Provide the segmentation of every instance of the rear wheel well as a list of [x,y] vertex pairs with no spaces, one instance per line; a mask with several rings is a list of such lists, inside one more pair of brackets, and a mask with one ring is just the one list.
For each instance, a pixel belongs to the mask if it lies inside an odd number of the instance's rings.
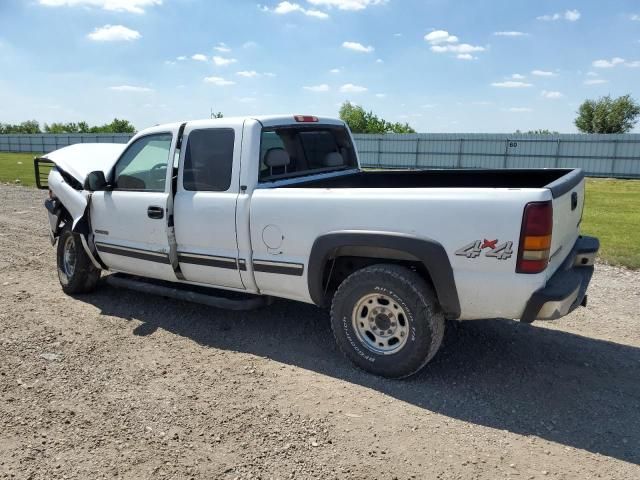
[[343,281],[354,272],[375,264],[393,264],[401,266],[417,273],[430,287],[434,288],[432,278],[424,264],[417,258],[405,252],[383,248],[372,249],[347,247],[336,249],[324,265],[322,277],[322,283],[325,293],[325,301],[328,305],[334,293]]

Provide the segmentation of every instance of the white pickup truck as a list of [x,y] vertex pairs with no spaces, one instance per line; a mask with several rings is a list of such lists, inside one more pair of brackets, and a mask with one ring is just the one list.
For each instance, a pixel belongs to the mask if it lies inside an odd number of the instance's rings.
[[230,308],[248,308],[274,296],[331,307],[331,326],[340,349],[359,367],[381,376],[400,378],[416,373],[436,354],[442,340],[446,320],[505,318],[531,322],[537,319],[556,319],[586,303],[586,294],[599,244],[596,238],[579,236],[584,202],[584,176],[580,169],[361,171],[351,132],[341,120],[302,115],[212,119],[156,126],[138,133],[127,145],[79,144],[57,150],[34,160],[39,187],[49,189],[48,208],[53,245],[58,239],[57,268],[63,291],[73,294],[94,290],[102,271],[118,272],[107,276],[114,284]]

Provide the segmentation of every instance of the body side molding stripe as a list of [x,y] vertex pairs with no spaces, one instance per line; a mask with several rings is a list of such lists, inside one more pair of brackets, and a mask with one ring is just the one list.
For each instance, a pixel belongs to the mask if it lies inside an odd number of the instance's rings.
[[302,276],[304,272],[304,265],[296,263],[279,262],[264,260],[253,260],[253,268],[256,272],[288,275],[295,276]]
[[170,264],[168,255],[164,253],[130,248],[121,246],[96,242],[96,247],[98,252],[123,256],[164,264]]

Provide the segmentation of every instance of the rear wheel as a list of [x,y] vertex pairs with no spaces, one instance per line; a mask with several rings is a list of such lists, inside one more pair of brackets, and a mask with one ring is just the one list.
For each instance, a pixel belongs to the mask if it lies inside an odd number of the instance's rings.
[[357,366],[371,373],[390,378],[403,378],[416,373],[432,359],[441,345],[444,332],[444,316],[439,307],[434,293],[424,280],[416,273],[404,267],[391,264],[381,264],[367,267],[353,273],[343,281],[334,295],[331,311],[332,330],[339,346],[345,355]]
[[79,235],[71,232],[69,228],[65,228],[58,239],[57,254],[57,270],[60,283],[64,292],[68,294],[87,293],[94,290],[100,277],[101,270],[94,266],[84,249]]

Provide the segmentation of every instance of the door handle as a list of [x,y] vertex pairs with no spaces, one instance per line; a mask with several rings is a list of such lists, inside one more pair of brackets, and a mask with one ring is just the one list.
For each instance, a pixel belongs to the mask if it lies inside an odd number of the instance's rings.
[[164,210],[162,207],[156,206],[149,206],[147,210],[148,217],[152,219],[162,219],[164,215]]

